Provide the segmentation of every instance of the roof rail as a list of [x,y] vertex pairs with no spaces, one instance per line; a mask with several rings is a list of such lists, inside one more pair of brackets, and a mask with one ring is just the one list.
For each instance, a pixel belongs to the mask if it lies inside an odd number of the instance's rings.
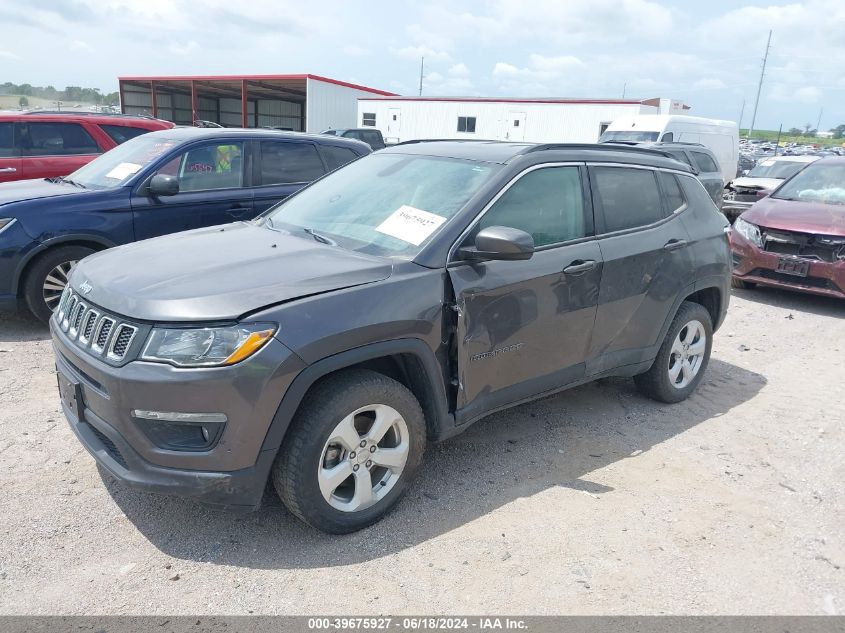
[[105,112],[82,111],[60,110],[29,110],[22,113],[28,115],[56,115],[79,116],[106,116],[111,117],[136,118],[155,120],[155,117],[145,114],[132,114]]
[[567,150],[571,149],[584,150],[612,151],[631,152],[637,152],[666,157],[669,156],[665,151],[637,146],[626,145],[607,142],[594,144],[582,143],[551,143],[534,145],[526,149],[523,153],[525,154],[539,151],[556,150]]
[[[507,143],[507,141],[498,141],[495,139],[475,139],[453,138],[443,138],[439,139],[416,139],[405,141],[391,145],[392,148],[400,145],[404,145],[435,142],[492,142]],[[520,145],[524,143],[516,143]]]

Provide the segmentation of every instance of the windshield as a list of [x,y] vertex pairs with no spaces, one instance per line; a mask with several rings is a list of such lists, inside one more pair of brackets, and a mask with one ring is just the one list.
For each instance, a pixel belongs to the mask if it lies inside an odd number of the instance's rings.
[[834,163],[812,163],[780,187],[772,197],[780,199],[808,201],[814,201],[835,204],[845,204],[845,163],[841,162]]
[[804,162],[786,161],[764,160],[750,171],[747,176],[753,178],[765,178],[786,179],[797,173],[808,164]]
[[612,142],[646,142],[657,141],[660,132],[640,131],[605,131],[599,139],[599,143]]
[[270,210],[263,220],[273,228],[305,233],[316,239],[329,242],[348,249],[375,255],[413,257],[447,220],[455,215],[488,178],[500,169],[500,165],[438,157],[395,154],[371,154],[336,171]]
[[163,138],[154,134],[145,134],[130,140],[103,154],[71,174],[68,178],[74,182],[92,189],[106,189],[120,186],[140,170],[177,145],[179,141]]

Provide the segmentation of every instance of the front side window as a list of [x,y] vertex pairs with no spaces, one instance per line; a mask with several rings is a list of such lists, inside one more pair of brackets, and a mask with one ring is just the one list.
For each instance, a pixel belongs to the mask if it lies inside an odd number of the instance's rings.
[[14,124],[10,122],[0,122],[0,157],[10,157],[17,156],[18,153],[14,145]]
[[157,173],[178,177],[180,193],[242,187],[243,179],[243,143],[227,141],[201,145],[190,149],[167,162]]
[[457,131],[460,132],[471,133],[475,133],[476,129],[476,117],[458,117]]
[[132,126],[108,125],[99,125],[116,144],[121,144],[131,139],[151,131],[151,130],[144,128]]
[[561,167],[548,167],[531,171],[524,175],[507,190],[482,217],[477,230],[493,226],[504,226],[525,231],[534,237],[535,246],[539,247],[585,237],[588,233],[585,218],[583,195],[579,169],[573,166]]
[[700,172],[707,173],[716,172],[720,171],[716,164],[710,156],[704,153],[696,151],[691,151],[694,160]]
[[657,141],[660,132],[640,131],[606,131],[599,137],[599,143],[612,142],[634,142],[636,143]]
[[670,143],[674,142],[674,136],[672,132],[667,132],[662,135],[661,141],[665,143]]
[[376,113],[363,113],[362,118],[362,125],[367,126],[374,127],[376,124]]
[[602,207],[605,224],[605,231],[612,232],[648,225],[663,219],[664,213],[654,172],[650,170],[620,167],[595,167],[590,171],[594,197]]
[[310,143],[298,143],[279,141],[260,141],[260,169],[262,185],[300,183],[310,182],[322,176],[325,172],[323,164],[314,145]]
[[346,249],[377,255],[413,258],[448,220],[457,214],[467,202],[490,177],[501,169],[502,165],[432,156],[375,153],[364,157],[328,175],[270,210],[263,220],[268,227],[312,238],[307,229]]
[[51,156],[93,154],[101,152],[97,144],[83,126],[77,123],[64,123],[38,122],[19,124],[19,143],[22,149],[23,156]]

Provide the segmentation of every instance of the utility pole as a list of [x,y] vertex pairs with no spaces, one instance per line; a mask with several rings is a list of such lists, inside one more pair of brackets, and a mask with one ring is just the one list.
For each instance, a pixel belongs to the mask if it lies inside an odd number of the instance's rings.
[[769,53],[772,33],[771,29],[768,35],[767,44],[762,64],[761,72],[751,121],[747,137],[750,138],[753,131],[756,120],[756,116],[758,108],[762,85]]
[[626,94],[627,83],[626,81],[623,85],[622,98],[623,99],[625,98]]
[[820,130],[820,124],[822,116],[823,110],[823,106],[820,110],[817,122],[816,128],[817,134]]
[[745,105],[746,105],[746,101],[747,100],[743,99],[740,113],[738,123],[738,129],[741,129],[741,125],[744,113]]
[[422,96],[423,85],[424,71],[424,57],[422,57],[421,60],[420,72],[419,87],[419,96]]
[[779,127],[778,133],[775,146],[774,155],[775,156],[779,155],[778,154],[779,144],[781,136],[782,130],[782,122]]

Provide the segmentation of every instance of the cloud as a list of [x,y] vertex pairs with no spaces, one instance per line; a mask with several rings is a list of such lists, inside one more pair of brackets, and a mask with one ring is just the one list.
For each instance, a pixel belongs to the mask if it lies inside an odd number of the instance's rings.
[[4,50],[0,50],[0,58],[16,60],[21,58],[18,55],[13,52]]
[[399,49],[391,48],[390,52],[400,58],[418,60],[425,57],[426,62],[441,62],[446,63],[451,61],[451,57],[446,51],[437,51],[425,45],[417,45],[415,46],[407,46]]
[[185,56],[190,54],[197,50],[200,47],[196,41],[191,40],[183,44],[177,43],[173,43],[168,47],[168,51],[176,55]]
[[93,47],[85,41],[81,40],[72,40],[69,45],[69,49],[72,51],[89,52],[93,52]]
[[449,68],[448,73],[450,76],[457,77],[468,77],[470,74],[470,69],[463,63],[457,63]]
[[368,56],[373,53],[368,49],[354,44],[349,44],[351,45],[346,45],[343,49],[344,54],[349,56],[358,57]]
[[719,78],[703,78],[696,81],[693,85],[693,90],[722,90],[726,88],[726,84]]

